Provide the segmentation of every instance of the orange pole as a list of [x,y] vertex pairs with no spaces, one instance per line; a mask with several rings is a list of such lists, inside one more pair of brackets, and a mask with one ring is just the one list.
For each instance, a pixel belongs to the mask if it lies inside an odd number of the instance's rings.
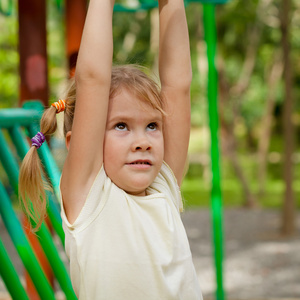
[[[52,271],[51,267],[46,256],[45,255],[36,235],[32,233],[30,229],[30,225],[28,220],[27,217],[23,216],[23,227],[26,235],[38,260],[52,288],[54,287],[54,275]],[[40,297],[36,290],[36,289],[28,273],[26,271],[25,275],[26,285],[26,290],[30,299],[33,300],[40,300]]]
[[87,0],[66,0],[66,43],[69,72],[70,77],[74,77],[76,63],[80,44],[83,29],[87,10]]

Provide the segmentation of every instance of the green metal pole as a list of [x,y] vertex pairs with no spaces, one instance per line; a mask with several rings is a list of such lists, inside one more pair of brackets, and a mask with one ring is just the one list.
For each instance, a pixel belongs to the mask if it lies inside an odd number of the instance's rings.
[[26,292],[21,283],[19,277],[3,244],[1,238],[0,241],[0,274],[5,284],[8,291],[12,297],[13,299],[24,300],[29,300],[28,296],[27,296]]
[[1,199],[0,204],[0,214],[18,253],[35,286],[37,291],[41,298],[46,300],[51,299],[55,300],[54,293],[37,260],[28,241],[19,221],[14,212],[8,195],[0,180],[0,195]]
[[215,4],[203,4],[204,21],[205,39],[207,47],[208,69],[208,96],[209,118],[209,122],[211,138],[211,157],[212,179],[211,202],[214,247],[215,257],[216,279],[217,283],[216,298],[219,300],[225,299],[225,294],[223,286],[223,242],[222,219],[222,200],[220,182],[220,169],[219,162],[220,158],[218,142],[218,131],[219,125],[218,118],[217,95],[218,86],[217,79],[217,73],[215,65],[215,59],[217,39],[215,16]]
[[[40,237],[39,241],[44,251],[56,277],[62,289],[66,295],[68,299],[76,299],[69,276],[63,263],[60,258],[51,236],[47,228],[43,223],[40,229],[36,234]],[[2,163],[11,183],[14,188],[16,195],[18,195],[18,175],[19,173],[18,166],[7,144],[1,131],[0,132],[0,145],[1,149],[0,154],[0,160]],[[43,147],[47,145],[43,145]]]

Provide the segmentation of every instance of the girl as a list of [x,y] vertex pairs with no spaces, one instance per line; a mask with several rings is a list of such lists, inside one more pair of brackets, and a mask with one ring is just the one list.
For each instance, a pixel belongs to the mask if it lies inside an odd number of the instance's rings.
[[[183,209],[179,187],[182,181],[188,146],[190,125],[190,97],[191,69],[188,34],[183,0],[159,0],[160,27],[159,70],[161,89],[137,67],[132,66],[112,67],[113,42],[112,37],[112,20],[114,0],[90,0],[88,11],[76,68],[75,81],[70,90],[66,101],[61,101],[50,108],[41,122],[41,132],[34,138],[30,156],[34,154],[44,138],[44,134],[52,133],[53,129],[42,123],[54,123],[55,113],[65,107],[65,130],[68,153],[61,178],[62,212],[63,226],[66,237],[66,252],[70,259],[70,270],[73,287],[79,299],[131,299],[145,300],[172,299],[202,299],[197,277],[193,264],[187,237],[179,213]],[[30,176],[25,173],[33,159],[26,158],[20,179],[21,196],[24,200],[26,195],[40,199],[41,189],[31,196],[22,181]]]

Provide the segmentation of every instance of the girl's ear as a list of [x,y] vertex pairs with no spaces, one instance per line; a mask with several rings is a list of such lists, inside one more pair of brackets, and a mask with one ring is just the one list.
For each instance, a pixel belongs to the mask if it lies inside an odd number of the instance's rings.
[[71,139],[71,133],[73,132],[69,131],[68,131],[66,135],[66,137],[65,141],[67,150],[69,150]]

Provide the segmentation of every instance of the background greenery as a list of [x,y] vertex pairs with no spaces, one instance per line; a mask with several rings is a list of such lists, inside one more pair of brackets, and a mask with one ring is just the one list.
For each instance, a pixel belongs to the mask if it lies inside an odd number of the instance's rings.
[[[228,206],[240,206],[245,204],[245,186],[236,170],[241,171],[250,193],[255,199],[257,206],[270,207],[282,207],[284,186],[282,167],[284,159],[283,152],[284,147],[282,122],[283,104],[283,84],[280,66],[282,59],[280,22],[279,17],[281,0],[231,0],[225,5],[217,5],[218,56],[217,61],[220,83],[220,144],[222,152],[222,185],[224,204]],[[209,162],[209,141],[206,90],[206,75],[207,69],[205,44],[203,40],[202,7],[200,3],[190,3],[186,9],[190,35],[192,63],[194,73],[191,91],[192,119],[192,132],[189,152],[190,166],[182,188],[187,207],[202,206],[209,206],[210,175]],[[137,63],[145,65],[156,72],[156,52],[157,46],[152,38],[157,29],[150,22],[157,12],[126,13],[116,13],[114,17],[114,59],[120,63]],[[16,1],[11,16],[0,16],[0,108],[9,108],[18,106],[19,79],[18,74],[18,31]],[[63,7],[58,8],[53,0],[47,2],[48,57],[49,61],[50,101],[57,99],[62,92],[67,73],[67,65],[65,51],[65,32]],[[299,99],[300,63],[299,57],[300,41],[300,1],[294,0],[291,13],[291,57],[293,69],[293,87],[294,109],[291,117],[296,130],[294,153],[294,190],[298,207],[300,206],[300,103]],[[262,142],[261,134],[266,126],[265,120],[271,116],[270,138],[265,157],[266,171],[263,188],[260,179],[260,146]],[[271,71],[278,65],[278,78],[270,83]],[[267,116],[267,104],[272,102],[272,112]],[[234,149],[229,150],[228,140],[232,140],[235,145]],[[234,150],[234,161],[230,155]]]

